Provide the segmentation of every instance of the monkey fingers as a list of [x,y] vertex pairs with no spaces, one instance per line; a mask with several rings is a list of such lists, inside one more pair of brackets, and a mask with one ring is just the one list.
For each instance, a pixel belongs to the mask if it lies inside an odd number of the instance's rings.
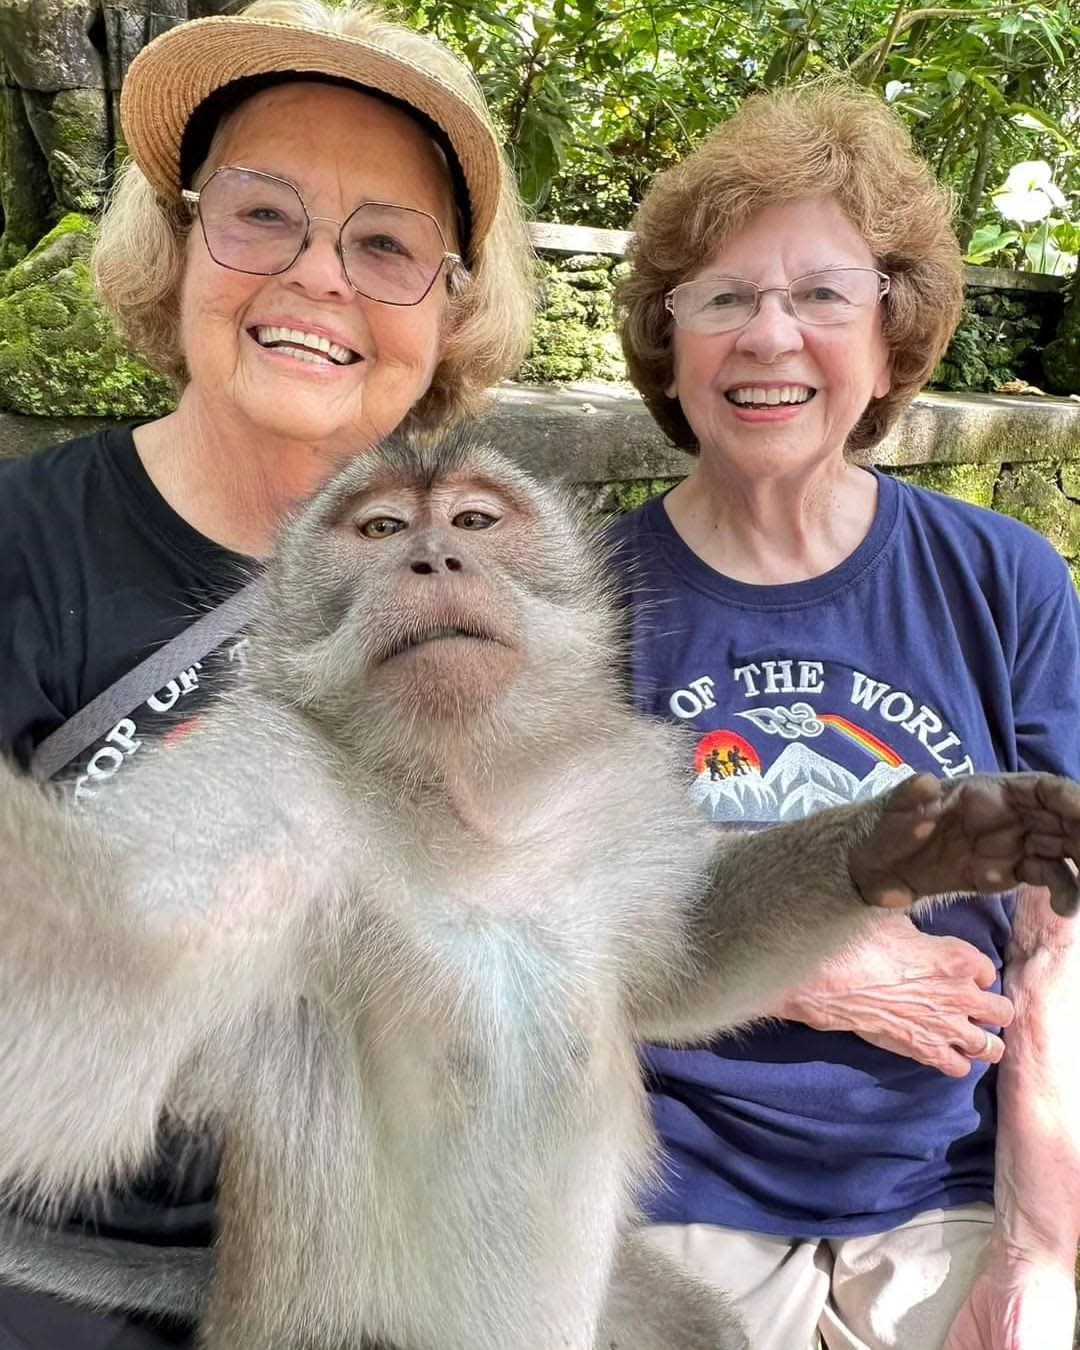
[[958,807],[965,831],[976,836],[976,850],[981,860],[976,870],[985,883],[984,889],[1001,889],[1015,878],[1028,884],[1048,886],[1054,911],[1065,916],[1076,913],[1080,902],[1074,860],[1080,857],[1080,788],[1070,780],[1050,775],[1025,773],[969,781],[968,785],[956,784],[947,788],[947,810]]
[[1050,775],[1018,774],[973,778],[943,783],[923,774],[907,780],[890,794],[869,837],[852,853],[852,877],[867,903],[887,907],[905,907],[919,897],[950,891],[1001,892],[1023,881],[1049,886],[1055,911],[1067,915],[1078,909],[1077,882],[1064,860],[1080,856],[1080,787]]

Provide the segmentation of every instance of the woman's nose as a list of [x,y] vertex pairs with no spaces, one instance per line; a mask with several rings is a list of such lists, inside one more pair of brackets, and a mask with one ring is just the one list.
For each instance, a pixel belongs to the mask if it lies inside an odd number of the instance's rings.
[[346,276],[338,245],[338,227],[335,222],[323,221],[319,218],[311,223],[306,241],[297,258],[285,274],[285,280],[314,295],[350,298],[356,294]]
[[770,290],[761,295],[757,312],[740,331],[736,343],[738,350],[752,355],[764,363],[770,363],[787,353],[800,350],[803,345],[802,326],[792,313],[786,291]]

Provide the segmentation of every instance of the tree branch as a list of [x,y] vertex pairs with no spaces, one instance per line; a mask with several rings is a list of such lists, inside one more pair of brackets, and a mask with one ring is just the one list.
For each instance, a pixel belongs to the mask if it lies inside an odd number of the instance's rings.
[[848,67],[850,73],[869,60],[877,60],[873,78],[880,72],[891,48],[901,33],[925,19],[932,18],[987,18],[1000,16],[1008,12],[1030,8],[1031,0],[1011,0],[988,8],[977,8],[960,9],[944,7],[913,10],[898,19],[902,12],[902,3],[894,16],[888,35],[855,57]]

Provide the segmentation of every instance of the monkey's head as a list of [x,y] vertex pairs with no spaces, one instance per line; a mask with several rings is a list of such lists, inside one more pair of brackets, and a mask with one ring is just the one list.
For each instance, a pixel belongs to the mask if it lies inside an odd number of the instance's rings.
[[601,674],[608,695],[614,622],[595,548],[562,495],[535,482],[465,430],[425,447],[395,439],[352,462],[285,528],[269,572],[269,604],[255,644],[254,678],[322,725],[334,739],[372,747],[376,742],[437,748],[440,739],[494,724],[542,733],[555,704],[561,726],[583,681]]

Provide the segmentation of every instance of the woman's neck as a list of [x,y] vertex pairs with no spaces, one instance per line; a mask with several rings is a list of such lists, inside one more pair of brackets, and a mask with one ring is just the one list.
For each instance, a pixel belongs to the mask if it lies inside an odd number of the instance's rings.
[[877,508],[877,482],[873,475],[844,461],[830,462],[798,477],[759,479],[745,476],[703,455],[687,478],[669,494],[664,503],[674,528],[689,548],[711,567],[730,578],[750,584],[783,584],[806,580],[832,570],[850,556],[869,533]]
[[270,553],[279,522],[298,504],[326,483],[343,461],[325,447],[277,438],[246,423],[234,426],[227,413],[210,415],[188,386],[173,413],[134,430],[136,450],[151,481],[173,509],[196,530],[227,549],[254,557],[264,557]]

